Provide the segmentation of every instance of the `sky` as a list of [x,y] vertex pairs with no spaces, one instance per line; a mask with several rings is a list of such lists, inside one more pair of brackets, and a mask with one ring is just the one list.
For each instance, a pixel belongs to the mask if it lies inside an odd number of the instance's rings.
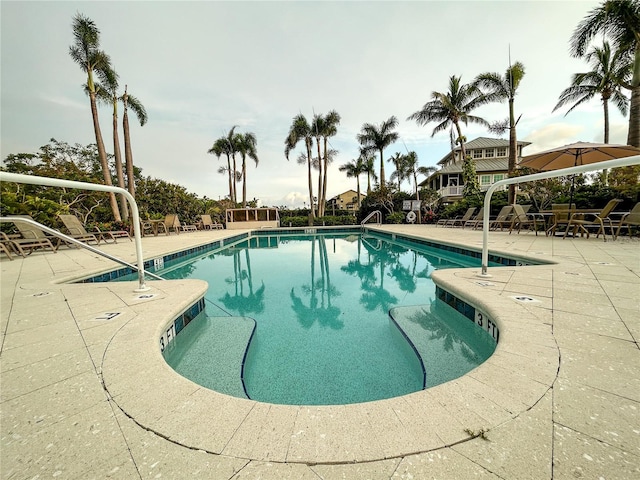
[[[451,150],[447,131],[431,136],[435,124],[420,126],[406,118],[423,107],[434,91],[446,92],[451,75],[461,76],[464,84],[485,72],[504,73],[510,62],[521,61],[526,69],[515,102],[518,139],[532,143],[524,151],[525,155],[577,141],[603,142],[602,102],[597,98],[566,115],[567,107],[552,113],[561,92],[570,85],[572,74],[590,70],[587,62],[569,55],[569,39],[576,26],[600,1],[370,1],[134,1],[0,1],[1,68],[0,73],[0,160],[17,153],[35,153],[51,139],[85,145],[95,143],[89,101],[82,88],[87,77],[69,56],[73,17],[78,12],[92,19],[100,30],[101,48],[109,54],[120,81],[146,108],[149,122],[142,128],[130,114],[133,159],[144,175],[176,183],[199,196],[218,199],[228,195],[228,178],[216,171],[227,162],[206,152],[235,125],[237,132],[256,134],[259,164],[247,164],[247,196],[265,206],[308,206],[307,167],[296,163],[302,144],[286,160],[283,145],[294,116],[302,113],[308,119],[335,109],[341,117],[337,135],[331,138],[330,145],[339,152],[328,172],[328,198],[357,187],[354,179],[349,179],[337,168],[359,157],[357,137],[364,123],[380,124],[393,115],[398,118],[399,141],[385,149],[385,160],[397,152],[416,151],[421,166],[434,166]],[[610,143],[626,144],[628,119],[610,106]],[[491,122],[506,119],[509,111],[506,103],[486,105],[471,112]],[[107,151],[113,153],[111,108],[100,107],[100,121]],[[496,138],[484,128],[470,124],[461,128],[468,141],[480,136]],[[388,163],[384,166],[388,177],[394,168]]]

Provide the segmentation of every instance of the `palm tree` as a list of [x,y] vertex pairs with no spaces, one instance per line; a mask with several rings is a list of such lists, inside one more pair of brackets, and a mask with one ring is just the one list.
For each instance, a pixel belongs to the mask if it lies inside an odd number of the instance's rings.
[[233,201],[234,195],[234,173],[231,167],[231,149],[227,137],[223,136],[215,141],[211,149],[207,150],[209,154],[214,154],[219,160],[222,155],[225,154],[227,158],[227,167],[222,167],[218,169],[218,173],[224,174],[228,174],[229,197],[229,201]]
[[[114,160],[115,168],[119,187],[125,189],[125,184],[122,163],[122,158],[119,140],[118,129],[118,96],[117,92],[118,86],[118,74],[111,68],[104,71],[103,80],[107,83],[103,86],[95,82],[96,98],[98,102],[107,104],[112,107],[112,114],[113,120],[112,124],[113,132]],[[128,204],[125,195],[120,195],[120,210],[122,219],[127,219],[129,215],[128,210]]]
[[434,172],[437,169],[434,167],[430,167],[418,166],[418,157],[415,151],[411,151],[406,155],[404,156],[403,165],[404,173],[405,177],[411,178],[413,180],[415,192],[416,200],[420,200],[418,187],[417,176],[420,175],[427,176]]
[[242,195],[244,209],[246,206],[246,158],[247,156],[254,161],[257,167],[259,160],[257,154],[257,140],[255,134],[249,132],[245,134],[238,134],[236,145],[241,156],[242,160],[242,168],[243,190]]
[[315,218],[315,211],[313,197],[312,172],[312,155],[311,151],[313,143],[313,138],[311,128],[304,115],[300,114],[293,118],[292,125],[285,141],[285,155],[288,161],[290,152],[294,149],[299,141],[304,141],[306,149],[306,161],[308,169],[308,179],[309,199],[311,211],[311,216]]
[[323,216],[326,203],[327,179],[328,166],[332,159],[337,154],[337,150],[329,149],[328,144],[328,138],[337,135],[337,127],[340,122],[341,118],[339,114],[335,110],[331,110],[324,118],[323,125],[322,134],[324,145],[324,155],[323,159],[324,165],[322,188],[321,193],[319,190],[319,207],[321,210],[320,216]]
[[445,93],[433,91],[431,95],[432,100],[424,105],[422,109],[409,116],[407,120],[415,120],[418,125],[423,126],[432,122],[440,122],[432,132],[432,138],[436,133],[446,130],[451,124],[455,127],[461,147],[462,160],[466,158],[466,152],[460,122],[466,125],[470,122],[489,127],[488,122],[481,117],[470,115],[471,111],[487,102],[486,97],[482,96],[480,90],[472,84],[461,84],[461,77],[451,76],[449,82],[449,91]]
[[141,126],[145,125],[148,119],[145,108],[138,98],[128,93],[127,86],[125,84],[125,90],[120,99],[123,103],[123,127],[125,154],[125,159],[127,176],[128,188],[132,196],[135,196],[135,186],[134,167],[130,136],[130,130],[128,116],[128,110],[131,109],[135,114]]
[[385,182],[385,176],[383,152],[386,147],[398,140],[399,134],[393,131],[398,126],[398,119],[392,115],[389,119],[383,122],[379,126],[369,123],[365,123],[362,127],[361,132],[357,136],[358,141],[366,152],[378,151],[380,156],[380,185],[383,189]]
[[621,83],[627,83],[632,73],[632,65],[628,56],[623,52],[619,50],[612,52],[609,43],[605,41],[602,48],[593,47],[585,57],[593,69],[589,72],[573,74],[571,86],[565,89],[560,95],[558,102],[552,111],[555,111],[566,104],[574,103],[565,115],[566,115],[580,105],[599,95],[602,101],[604,113],[604,143],[609,143],[609,100],[613,100],[614,104],[622,114],[626,117],[629,100],[622,92]]
[[397,179],[398,183],[398,191],[402,190],[401,189],[401,183],[405,178],[404,173],[403,175],[402,167],[401,163],[403,159],[403,155],[397,152],[389,158],[388,161],[394,164],[395,168],[395,172],[391,175],[390,180]]
[[339,167],[339,171],[344,172],[348,178],[356,178],[357,186],[357,204],[359,210],[361,205],[360,183],[359,178],[362,173],[364,173],[364,165],[362,157],[360,157],[356,160],[354,160]]
[[616,49],[633,56],[633,74],[630,82],[620,82],[623,87],[631,91],[631,96],[629,116],[629,126],[627,144],[634,146],[640,146],[640,3],[636,0],[606,0],[599,6],[593,9],[579,24],[573,32],[570,42],[570,52],[575,58],[584,56],[592,39],[600,33],[605,34],[609,37]]
[[[507,99],[509,107],[509,119],[508,117],[509,139],[508,176],[513,177],[516,167],[517,147],[516,123],[514,109],[514,99],[521,81],[525,73],[524,65],[520,62],[516,62],[507,69],[503,77],[498,73],[484,73],[477,76],[474,85],[485,90],[484,94],[487,98],[487,101],[496,101],[501,102]],[[509,190],[508,201],[510,204],[515,202],[515,185],[510,185]]]
[[360,156],[362,160],[363,166],[363,173],[367,173],[367,195],[371,194],[371,179],[373,178],[374,182],[378,180],[375,170],[375,166],[374,164],[375,160],[373,155],[371,153],[361,149]]
[[[74,16],[72,25],[74,37],[74,44],[69,47],[69,53],[71,57],[87,75],[86,87],[89,94],[95,137],[105,185],[111,186],[112,182],[105,149],[99,123],[96,98],[96,85],[94,79],[94,72],[102,80],[106,72],[110,71],[110,58],[105,52],[99,49],[100,44],[99,37],[100,32],[93,21],[79,13]],[[121,218],[115,195],[109,191],[109,199],[115,221],[121,221]]]

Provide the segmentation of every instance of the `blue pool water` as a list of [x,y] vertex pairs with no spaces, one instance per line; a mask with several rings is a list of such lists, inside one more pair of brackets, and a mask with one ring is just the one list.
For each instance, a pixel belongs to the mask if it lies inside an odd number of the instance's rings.
[[434,269],[479,266],[477,259],[440,250],[356,234],[318,234],[306,236],[289,235],[254,237],[160,273],[166,278],[196,278],[208,281],[206,316],[190,323],[164,352],[166,360],[177,372],[207,387],[229,394],[277,404],[322,405],[362,402],[403,395],[459,377],[487,359],[496,347],[493,338],[462,315],[436,298],[434,285],[430,277]]

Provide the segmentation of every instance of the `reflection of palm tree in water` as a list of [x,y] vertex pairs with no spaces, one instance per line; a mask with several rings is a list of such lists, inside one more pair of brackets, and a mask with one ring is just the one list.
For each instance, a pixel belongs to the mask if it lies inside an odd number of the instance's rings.
[[[478,364],[482,361],[479,355],[469,348],[467,345],[454,330],[438,318],[437,314],[423,308],[419,311],[407,317],[408,320],[418,325],[430,333],[429,340],[442,340],[445,351],[452,351],[458,343],[461,355],[470,362]],[[433,303],[430,309],[435,308]]]
[[[322,326],[327,326],[333,329],[340,329],[345,325],[339,318],[342,310],[332,305],[332,297],[341,295],[331,283],[328,256],[325,240],[324,236],[314,237],[312,238],[311,259],[311,282],[301,287],[304,293],[310,296],[309,306],[305,305],[300,297],[295,294],[295,287],[291,289],[290,296],[292,303],[292,307],[301,325],[305,328],[310,328],[316,321]],[[316,262],[315,249],[317,239],[318,241],[319,259],[321,275],[320,279],[315,279]]]
[[[265,286],[263,281],[260,288],[254,291],[253,286],[249,248],[247,247],[233,251],[234,267],[234,276],[224,279],[226,283],[234,285],[234,296],[227,292],[220,300],[228,309],[236,311],[243,316],[249,313],[261,313],[264,309],[264,296]],[[245,252],[246,269],[242,269],[241,251]],[[245,281],[246,281],[249,292],[245,297]]]

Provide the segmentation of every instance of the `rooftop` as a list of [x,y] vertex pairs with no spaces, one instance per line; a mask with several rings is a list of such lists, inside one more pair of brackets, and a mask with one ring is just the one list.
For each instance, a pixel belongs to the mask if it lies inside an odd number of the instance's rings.
[[[626,238],[607,242],[594,238],[561,239],[526,233],[491,232],[489,239],[491,251],[554,262],[546,265],[490,268],[491,279],[477,277],[478,268],[443,270],[434,273],[436,283],[491,315],[500,327],[500,341],[492,358],[460,379],[414,394],[382,401],[343,406],[313,407],[273,405],[216,394],[179,376],[161,358],[158,341],[164,326],[205,293],[206,283],[195,280],[150,281],[151,291],[141,296],[130,282],[75,284],[69,281],[117,267],[110,261],[84,250],[62,248],[58,253],[36,252],[27,258],[1,259],[0,364],[1,451],[0,474],[3,478],[182,478],[189,476],[222,479],[267,478],[279,479],[398,478],[597,478],[636,479],[640,474],[640,242]],[[241,232],[221,230],[142,238],[145,259],[177,251]],[[482,232],[421,225],[384,225],[382,230],[480,249]],[[103,249],[132,263],[135,259],[134,244],[122,240]]]

